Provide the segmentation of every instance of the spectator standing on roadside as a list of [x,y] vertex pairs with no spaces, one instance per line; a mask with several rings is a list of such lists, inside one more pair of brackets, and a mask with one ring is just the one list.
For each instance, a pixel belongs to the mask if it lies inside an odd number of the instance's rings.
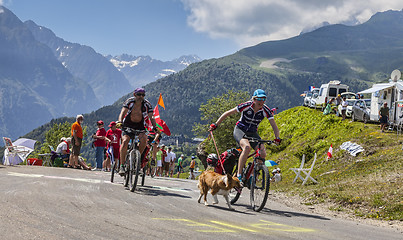
[[176,158],[176,154],[172,151],[172,147],[168,147],[167,157],[169,160],[169,176],[172,177],[173,177],[173,173],[175,168]]
[[104,122],[101,120],[97,122],[97,127],[98,127],[96,132],[92,137],[95,139],[94,144],[94,145],[96,149],[96,167],[92,169],[94,170],[102,170],[102,167],[104,159],[104,150],[106,147],[106,131],[104,128]]
[[344,98],[343,96],[343,100],[341,104],[342,104],[342,109],[341,107],[342,113],[342,120],[345,120],[346,116],[346,114],[348,103],[345,96]]
[[170,176],[169,175],[170,160],[168,158],[168,154],[166,150],[165,149],[165,145],[162,145],[160,151],[162,152],[162,156],[163,170],[165,173],[162,174],[166,177]]
[[177,168],[178,173],[177,171],[177,178],[179,178],[180,174],[183,170],[183,165],[182,165],[184,157],[184,156],[182,153],[181,155],[178,159]]
[[380,108],[379,113],[380,118],[379,120],[381,124],[381,132],[384,132],[387,125],[388,125],[389,113],[389,107],[387,106],[387,102],[384,102],[383,106]]
[[337,97],[335,100],[336,107],[337,109],[338,105],[340,105],[342,101],[341,96],[339,93]]
[[84,120],[83,115],[77,115],[76,118],[76,122],[73,123],[71,129],[71,136],[72,142],[71,140],[72,146],[72,153],[71,153],[68,167],[73,168],[81,168],[78,162],[78,156],[79,158],[82,143],[83,135],[82,125],[83,121]]
[[[120,153],[120,147],[122,134],[122,130],[118,129],[115,121],[112,121],[109,125],[109,129],[106,133],[106,137],[109,141],[108,142],[108,146],[109,152],[113,154],[112,155],[114,161],[119,161]],[[109,169],[111,169],[111,159],[108,153],[107,158],[106,162],[105,160],[104,168]]]
[[195,157],[193,156],[190,158],[192,159],[190,165],[190,177],[191,179],[195,179],[194,170],[196,161],[195,163]]
[[[161,176],[162,176],[163,172],[163,165],[162,165],[166,155],[165,146],[163,143],[160,147],[159,151],[156,153],[157,165],[157,171],[156,175]],[[164,156],[164,151],[165,151],[165,155]]]

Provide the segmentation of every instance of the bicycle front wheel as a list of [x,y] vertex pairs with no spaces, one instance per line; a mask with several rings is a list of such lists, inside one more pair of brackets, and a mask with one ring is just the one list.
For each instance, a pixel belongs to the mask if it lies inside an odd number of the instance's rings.
[[130,188],[132,192],[134,192],[136,188],[140,172],[141,166],[141,155],[139,150],[137,149],[136,149],[132,151],[130,157],[132,164],[133,167],[131,173],[132,177],[130,183]]
[[254,211],[258,212],[262,210],[265,206],[268,196],[270,185],[270,177],[268,169],[265,165],[259,164],[255,165],[251,183],[250,196],[251,206]]

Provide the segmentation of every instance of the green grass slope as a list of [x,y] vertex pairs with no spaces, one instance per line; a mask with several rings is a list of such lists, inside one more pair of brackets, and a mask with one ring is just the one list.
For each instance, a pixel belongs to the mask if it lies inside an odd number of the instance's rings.
[[[351,122],[332,115],[323,116],[322,112],[303,107],[297,107],[282,112],[275,116],[276,123],[279,127],[281,136],[284,140],[281,146],[268,147],[268,158],[277,161],[282,171],[283,181],[276,184],[276,189],[294,194],[298,194],[305,199],[304,204],[318,204],[326,202],[332,205],[331,210],[342,211],[366,218],[377,218],[387,220],[403,220],[403,163],[402,136],[392,132],[381,133],[378,124],[364,124],[360,122]],[[305,167],[310,167],[313,160],[314,152],[318,156],[311,176],[317,180],[319,184],[314,184],[310,181],[303,187],[300,180],[292,184],[295,174],[290,168],[299,167],[303,153],[307,156]],[[339,149],[342,142],[350,141],[360,145],[366,150],[354,157],[344,150]],[[265,120],[259,130],[262,138],[272,140],[273,136],[269,122]],[[326,158],[327,151],[333,143],[333,156],[330,160]]]

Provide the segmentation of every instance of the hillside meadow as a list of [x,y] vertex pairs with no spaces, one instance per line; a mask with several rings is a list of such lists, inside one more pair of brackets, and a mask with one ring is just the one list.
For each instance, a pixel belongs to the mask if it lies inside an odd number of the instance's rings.
[[[341,211],[361,217],[388,220],[398,220],[403,221],[403,151],[402,147],[403,137],[395,132],[389,132],[381,133],[378,124],[374,123],[365,124],[361,122],[351,122],[351,119],[342,120],[334,115],[328,115],[324,116],[322,112],[304,107],[295,107],[275,115],[275,120],[280,130],[281,136],[284,140],[280,146],[268,146],[268,158],[277,162],[282,171],[283,180],[275,185],[275,190],[294,195],[299,195],[304,199],[303,203],[309,205],[325,203],[330,204],[330,210]],[[301,179],[292,185],[295,174],[290,168],[300,167],[302,155],[307,155],[305,167],[310,167],[316,152],[318,157],[311,176],[317,180],[319,184],[315,184],[310,181],[303,187]],[[348,141],[361,145],[365,150],[354,157],[344,150],[340,149],[340,145]],[[259,129],[262,139],[272,139],[274,138],[269,122],[264,120]],[[333,157],[328,160],[326,156],[331,143],[333,147]]]

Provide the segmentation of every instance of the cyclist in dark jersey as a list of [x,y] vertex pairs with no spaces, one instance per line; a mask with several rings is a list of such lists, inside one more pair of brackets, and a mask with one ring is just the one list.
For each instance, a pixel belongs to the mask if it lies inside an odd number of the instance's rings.
[[[230,116],[240,111],[241,116],[236,125],[233,134],[235,139],[243,150],[239,158],[238,165],[238,170],[237,177],[241,180],[241,175],[248,156],[252,148],[255,149],[258,144],[257,142],[249,143],[248,139],[242,138],[245,136],[252,137],[261,139],[257,132],[258,126],[264,118],[268,118],[269,121],[274,132],[276,142],[279,143],[281,142],[279,134],[279,130],[274,120],[273,115],[269,107],[264,104],[266,97],[265,91],[261,89],[257,89],[254,93],[251,101],[239,104],[238,106],[223,113],[216,122],[210,125],[210,131],[215,130],[220,123],[229,116]],[[262,158],[265,158],[266,155],[265,146],[261,145],[260,153]]]
[[[150,119],[154,129],[157,129],[155,120],[153,116],[153,110],[152,106],[148,100],[144,99],[145,95],[145,90],[142,88],[136,88],[134,92],[134,97],[127,99],[124,103],[118,120],[122,125],[122,143],[120,149],[120,158],[121,166],[119,174],[123,175],[125,170],[124,171],[124,166],[126,158],[128,144],[133,136],[131,132],[127,131],[127,127],[136,130],[145,130],[145,124],[144,119],[148,117]],[[140,141],[139,148],[140,153],[142,154],[146,146],[147,142],[147,137],[145,133],[140,133],[139,138]]]

